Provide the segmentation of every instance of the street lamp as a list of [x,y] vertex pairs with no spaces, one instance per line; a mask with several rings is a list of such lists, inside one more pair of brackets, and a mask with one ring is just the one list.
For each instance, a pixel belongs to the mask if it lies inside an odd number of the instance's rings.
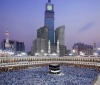
[[75,50],[75,49],[72,50],[73,54],[74,56],[76,51]]

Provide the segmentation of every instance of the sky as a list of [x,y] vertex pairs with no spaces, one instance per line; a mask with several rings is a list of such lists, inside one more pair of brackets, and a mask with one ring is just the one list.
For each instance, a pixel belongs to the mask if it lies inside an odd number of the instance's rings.
[[[71,49],[74,43],[81,42],[86,44],[93,45],[93,42],[96,41],[97,45],[97,47],[100,47],[100,9],[100,0],[52,0],[50,1],[54,4],[55,18],[55,29],[60,26],[65,25],[65,44],[67,47],[67,49]],[[10,40],[16,40],[24,42],[25,44],[26,51],[29,51],[31,48],[33,40],[36,39],[37,33],[37,29],[38,29],[43,26],[44,26],[44,20],[45,4],[49,1],[47,0],[0,0],[0,43],[5,37],[5,33],[7,29],[10,33]]]

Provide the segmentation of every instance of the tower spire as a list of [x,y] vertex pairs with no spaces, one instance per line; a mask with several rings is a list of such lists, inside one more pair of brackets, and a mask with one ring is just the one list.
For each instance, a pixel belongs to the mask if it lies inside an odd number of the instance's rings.
[[96,41],[94,41],[93,45],[94,43],[93,48],[94,52],[96,52]]
[[50,0],[48,0],[48,3],[52,1]]

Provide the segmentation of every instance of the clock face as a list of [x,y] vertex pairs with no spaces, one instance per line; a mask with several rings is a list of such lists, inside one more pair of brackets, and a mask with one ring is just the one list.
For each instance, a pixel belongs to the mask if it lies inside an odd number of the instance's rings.
[[47,8],[47,10],[52,10],[52,6],[48,5]]

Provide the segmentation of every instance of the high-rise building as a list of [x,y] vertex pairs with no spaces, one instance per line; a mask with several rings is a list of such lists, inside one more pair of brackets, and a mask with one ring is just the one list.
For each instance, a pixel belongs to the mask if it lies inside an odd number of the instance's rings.
[[41,38],[38,38],[33,41],[33,46],[31,50],[32,55],[35,55],[35,53],[41,53],[41,51],[46,52],[47,52],[46,47],[45,43],[46,45],[46,40]]
[[48,50],[48,27],[46,26],[44,26],[40,28],[37,30],[37,38],[45,39],[45,42],[46,50]]
[[[44,50],[44,52],[50,54],[54,53],[58,53],[60,56],[64,56],[65,54],[66,47],[64,41],[65,43],[64,36],[65,26],[61,26],[56,29],[55,34],[55,38],[56,38],[54,43],[54,6],[51,2],[51,0],[48,0],[48,3],[46,3],[45,12],[44,26],[38,29],[37,32],[37,40],[36,38],[33,42],[33,45],[31,49],[31,54],[34,55],[36,54],[34,53],[41,53],[41,50]],[[49,49],[48,42],[50,42],[50,47]],[[59,41],[59,46],[57,45],[57,41]],[[59,51],[60,50],[62,51]]]
[[57,40],[59,40],[59,45],[65,45],[65,26],[59,26],[61,27],[57,27],[55,31],[55,44],[57,44]]
[[40,28],[37,30],[37,40],[36,38],[33,42],[33,45],[31,49],[31,54],[34,55],[36,54],[34,53],[41,53],[41,50],[43,50],[46,54],[48,50],[48,27],[46,26],[44,26]]
[[45,16],[44,25],[48,27],[48,40],[50,40],[52,46],[54,43],[54,6],[51,2],[51,0],[48,0],[48,3],[46,3],[45,14]]
[[66,52],[65,39],[65,26],[60,26],[56,28],[55,33],[55,43],[57,46],[57,42],[59,39],[59,46],[60,52],[60,56],[64,56]]
[[48,27],[46,26],[44,26],[40,28],[37,30],[37,38],[40,38],[48,40]]

